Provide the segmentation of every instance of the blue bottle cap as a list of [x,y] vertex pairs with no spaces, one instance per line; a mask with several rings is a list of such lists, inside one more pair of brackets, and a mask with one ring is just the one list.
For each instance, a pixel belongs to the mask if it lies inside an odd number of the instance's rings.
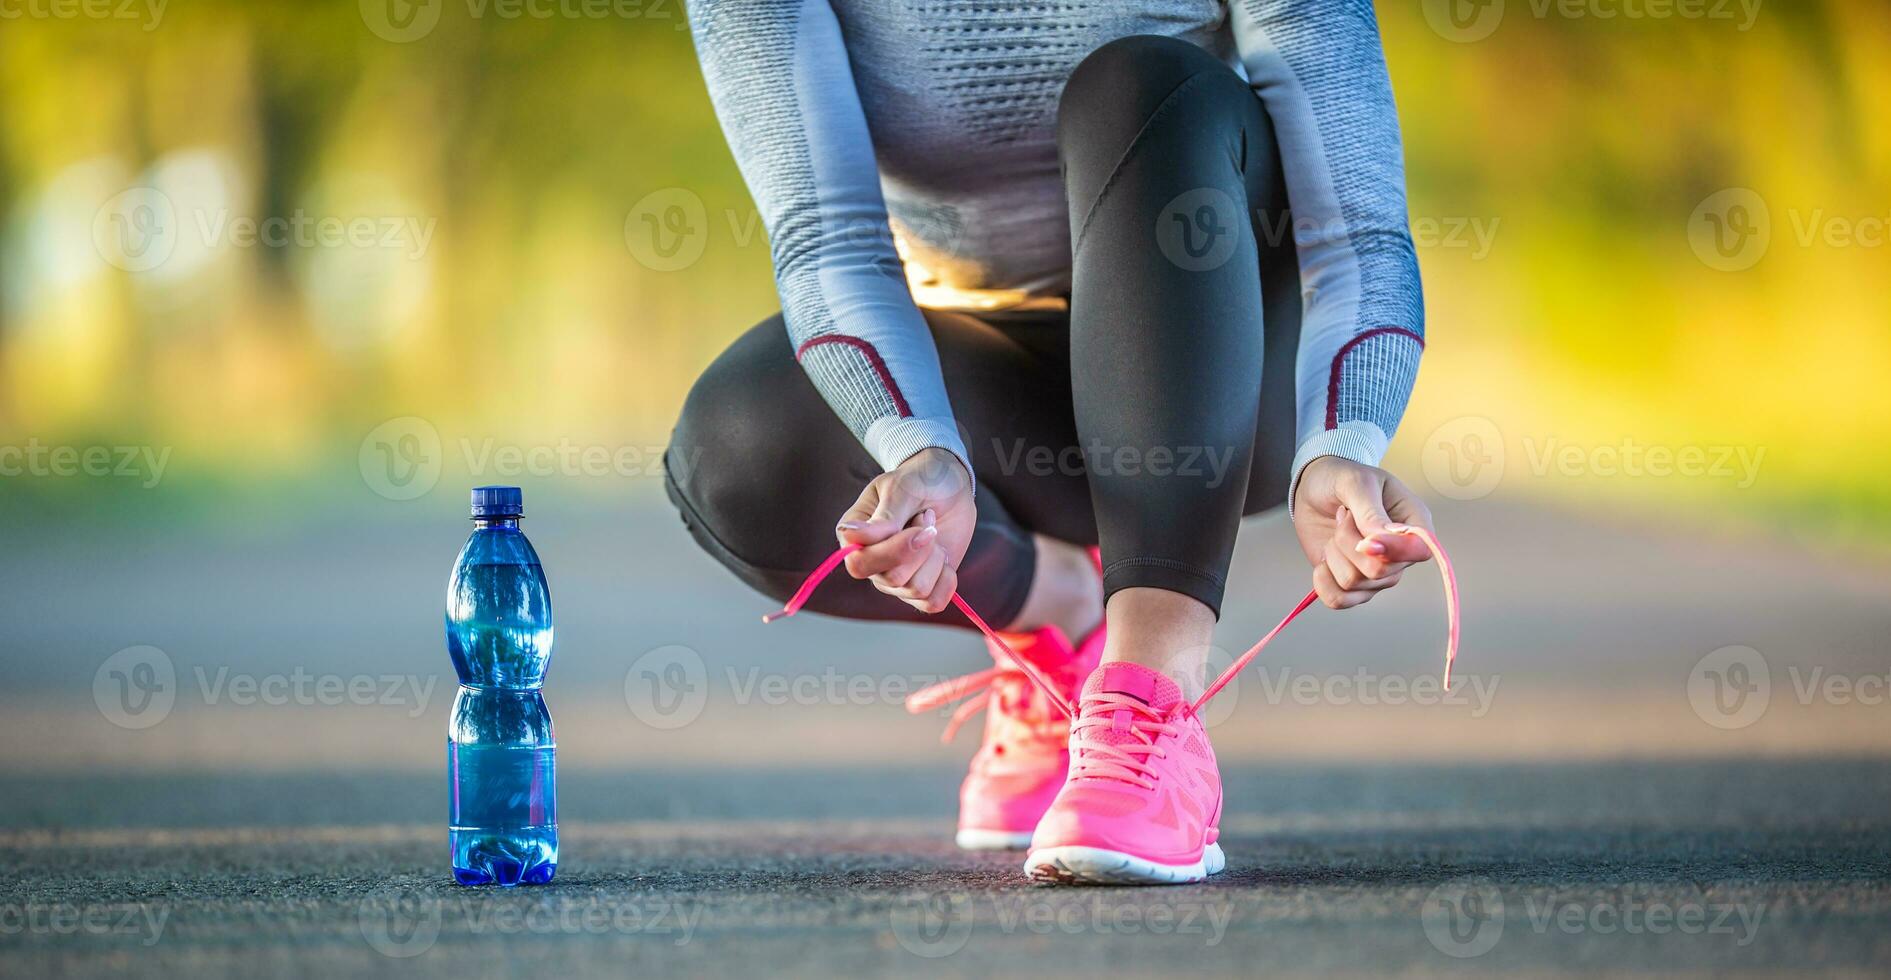
[[471,492],[471,512],[473,517],[510,516],[520,516],[523,512],[521,488],[513,486],[483,486],[474,488]]

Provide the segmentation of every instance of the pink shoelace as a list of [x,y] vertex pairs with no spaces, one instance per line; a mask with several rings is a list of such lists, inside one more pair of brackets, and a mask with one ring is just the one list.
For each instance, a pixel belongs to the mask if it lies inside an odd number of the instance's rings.
[[[1436,535],[1420,526],[1402,525],[1392,532],[1417,537],[1426,545],[1440,568],[1446,604],[1447,633],[1443,687],[1448,692],[1460,638],[1460,607],[1458,587],[1453,564]],[[1014,668],[1028,677],[1053,706],[1074,722],[1080,717],[1077,709],[1032,662],[1021,656],[956,592],[951,599],[952,603],[1010,659]],[[1287,626],[1318,599],[1317,591],[1311,591],[1274,627],[1222,673],[1186,710],[1197,712],[1247,667]],[[909,699],[909,710],[921,711],[988,688],[1006,668],[996,667],[924,689]],[[761,617],[765,624],[794,615],[803,607],[815,590],[847,557],[863,546],[849,543],[836,550],[813,571],[780,611]],[[947,739],[962,721],[984,706],[988,692],[961,706],[948,730]],[[1128,772],[1141,768],[1130,754],[1139,748],[1133,744],[1116,747],[1124,758],[1099,760],[1100,764],[1123,765]],[[912,702],[928,694],[921,707],[913,709]],[[1145,724],[1163,724],[1159,719]]]
[[1002,713],[1018,722],[1035,738],[1061,739],[1066,730],[1061,727],[1062,716],[1051,713],[1043,699],[1042,690],[1028,677],[1008,667],[997,666],[928,686],[913,693],[904,702],[906,710],[913,714],[921,714],[957,700],[966,699],[953,711],[941,736],[941,742],[949,743],[963,724],[982,710],[995,705]]
[[[1072,724],[1073,743],[1082,743],[1084,751],[1071,753],[1070,777],[1111,779],[1150,789],[1154,789],[1154,776],[1149,757],[1166,757],[1167,752],[1156,743],[1159,735],[1177,735],[1180,729],[1171,719],[1134,696],[1101,690],[1083,699],[1098,709],[1076,719]],[[1093,732],[1120,731],[1134,735],[1139,741],[1108,741],[1092,736]],[[1117,726],[1118,716],[1122,716],[1125,724]]]

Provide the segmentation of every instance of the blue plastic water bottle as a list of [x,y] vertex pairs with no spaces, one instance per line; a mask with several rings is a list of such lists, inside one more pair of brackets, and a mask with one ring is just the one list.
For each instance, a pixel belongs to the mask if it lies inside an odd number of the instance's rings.
[[544,884],[554,877],[558,849],[555,794],[555,736],[541,690],[553,641],[552,613],[548,588],[538,556],[521,530],[522,492],[518,487],[475,487],[470,501],[475,529],[458,557],[448,587],[445,620],[447,641],[460,684],[451,712],[447,748],[451,798],[449,836],[455,880],[464,885]]

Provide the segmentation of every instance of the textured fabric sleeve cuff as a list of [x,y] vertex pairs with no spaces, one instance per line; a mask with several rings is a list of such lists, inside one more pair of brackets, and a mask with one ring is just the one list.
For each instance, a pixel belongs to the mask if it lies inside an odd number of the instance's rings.
[[930,448],[941,448],[953,453],[964,467],[971,482],[972,493],[976,494],[976,477],[956,424],[950,419],[883,418],[874,422],[867,430],[863,442],[869,453],[885,471],[891,471],[920,451]]
[[1316,459],[1325,456],[1336,456],[1369,466],[1378,467],[1388,447],[1389,438],[1376,424],[1359,421],[1341,422],[1338,428],[1321,431],[1301,445],[1293,461],[1288,497],[1289,516],[1292,517],[1298,483],[1305,468]]

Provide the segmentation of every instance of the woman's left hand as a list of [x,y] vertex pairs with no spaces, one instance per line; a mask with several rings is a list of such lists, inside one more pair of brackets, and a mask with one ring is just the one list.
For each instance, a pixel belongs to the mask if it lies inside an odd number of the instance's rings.
[[1296,533],[1313,570],[1313,586],[1326,606],[1341,610],[1367,602],[1378,592],[1397,584],[1405,567],[1430,559],[1429,548],[1417,537],[1397,532],[1402,524],[1432,529],[1432,518],[1424,502],[1394,476],[1384,470],[1330,455],[1315,459],[1303,471],[1295,493],[1294,521]]

